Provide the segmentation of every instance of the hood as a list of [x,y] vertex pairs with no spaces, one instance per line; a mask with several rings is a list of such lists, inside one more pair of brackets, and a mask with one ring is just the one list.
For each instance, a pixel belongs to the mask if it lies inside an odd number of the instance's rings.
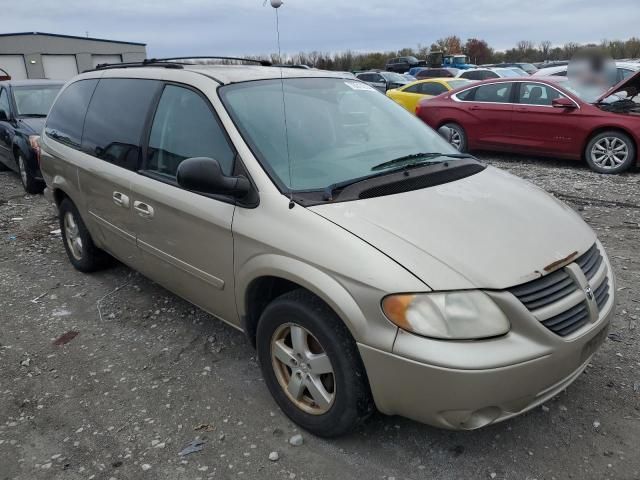
[[434,290],[466,289],[471,288],[503,289],[529,281],[551,272],[589,249],[596,240],[595,235],[577,213],[539,188],[519,178],[489,166],[480,173],[446,184],[404,193],[348,202],[317,205],[310,209],[359,237],[399,263]]
[[32,130],[32,134],[39,135],[41,132],[45,124],[46,118],[42,117],[32,117],[30,118],[22,118],[19,120],[21,125],[25,126],[28,129]]
[[608,97],[622,91],[629,91],[630,89],[634,89],[636,93],[634,94],[637,95],[640,91],[640,70],[633,75],[623,80],[609,89],[597,99],[594,103],[599,103]]

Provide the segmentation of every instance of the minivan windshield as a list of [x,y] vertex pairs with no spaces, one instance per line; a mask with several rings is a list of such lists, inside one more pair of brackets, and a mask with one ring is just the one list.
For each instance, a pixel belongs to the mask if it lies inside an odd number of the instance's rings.
[[48,113],[56,97],[62,86],[62,84],[58,85],[19,86],[13,87],[13,94],[17,110],[18,116],[24,116],[45,117]]
[[435,132],[396,103],[366,84],[359,81],[339,78],[288,78],[246,82],[228,85],[220,89],[221,98],[232,118],[259,161],[282,190],[301,191],[323,190],[331,185],[379,175],[381,170],[372,168],[393,160],[427,153],[431,154],[416,159],[420,164],[443,161],[443,157],[434,154],[454,155],[458,152]]

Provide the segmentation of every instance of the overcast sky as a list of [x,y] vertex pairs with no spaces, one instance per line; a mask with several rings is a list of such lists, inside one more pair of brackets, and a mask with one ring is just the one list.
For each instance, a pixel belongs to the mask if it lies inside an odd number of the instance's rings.
[[[511,48],[518,40],[549,41],[559,45],[572,41],[581,43],[598,42],[603,39],[626,39],[639,33],[640,0],[619,0],[612,2],[597,0],[415,0],[286,0],[280,11],[280,26],[283,52],[312,51],[334,52],[348,49],[364,51],[396,49],[430,44],[440,37],[455,34],[463,38],[476,37],[485,39],[496,49]],[[85,32],[94,37],[147,43],[149,56],[222,54],[227,55],[264,54],[276,51],[274,10],[268,5],[263,8],[263,0],[62,0],[5,0],[0,21],[0,33],[32,31],[85,36]]]

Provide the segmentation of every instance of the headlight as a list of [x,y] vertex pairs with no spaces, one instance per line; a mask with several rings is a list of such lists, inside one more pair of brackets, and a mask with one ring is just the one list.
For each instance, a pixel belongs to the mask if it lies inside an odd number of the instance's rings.
[[509,322],[505,315],[489,297],[481,291],[467,291],[415,294],[407,294],[391,295],[384,298],[382,304],[383,311],[389,320],[404,330],[423,336],[442,339],[457,340],[479,339],[502,335],[508,332],[510,328]]

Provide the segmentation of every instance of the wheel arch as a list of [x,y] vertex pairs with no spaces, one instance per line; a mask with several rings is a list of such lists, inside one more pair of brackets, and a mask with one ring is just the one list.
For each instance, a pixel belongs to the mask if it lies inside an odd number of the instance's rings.
[[236,275],[236,303],[245,333],[255,347],[257,326],[260,316],[266,307],[272,300],[289,291],[296,289],[304,289],[319,298],[332,309],[345,325],[355,340],[360,341],[366,323],[365,316],[353,298],[345,288],[331,276],[299,260],[276,254],[264,254],[250,260]]

